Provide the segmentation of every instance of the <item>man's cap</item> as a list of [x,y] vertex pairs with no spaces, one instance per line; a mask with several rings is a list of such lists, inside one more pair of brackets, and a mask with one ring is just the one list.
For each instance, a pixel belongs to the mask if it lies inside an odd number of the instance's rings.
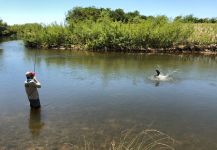
[[35,76],[35,72],[28,71],[28,73],[27,71],[25,75],[28,77],[32,77]]

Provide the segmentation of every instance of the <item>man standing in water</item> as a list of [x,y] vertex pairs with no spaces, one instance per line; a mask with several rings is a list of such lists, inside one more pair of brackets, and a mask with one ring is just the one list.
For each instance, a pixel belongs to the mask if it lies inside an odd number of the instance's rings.
[[40,108],[41,105],[40,104],[39,96],[37,88],[41,88],[41,86],[40,82],[36,79],[35,74],[34,72],[26,72],[26,76],[27,80],[25,82],[25,89],[30,103],[30,107],[33,108]]

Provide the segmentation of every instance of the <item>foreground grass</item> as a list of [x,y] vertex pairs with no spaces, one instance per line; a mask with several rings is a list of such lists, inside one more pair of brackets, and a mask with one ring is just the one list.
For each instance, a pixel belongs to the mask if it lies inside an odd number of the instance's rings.
[[114,140],[111,144],[112,150],[152,150],[163,149],[174,150],[173,146],[175,142],[171,137],[157,130],[149,129],[147,129],[133,136],[129,136],[130,134],[130,132],[126,133],[120,140],[116,145],[115,141]]
[[[175,140],[169,136],[157,130],[151,129],[147,129],[139,133],[133,133],[133,130],[128,130],[130,131],[123,132],[120,139],[112,140],[109,144],[108,150],[159,150],[163,149],[168,150],[175,150],[175,148],[173,147],[175,143]],[[59,149],[67,150],[65,149],[82,150],[94,150],[96,149],[93,143],[89,142],[88,141],[85,137],[83,146],[80,146],[74,145],[70,143],[64,143],[62,147]]]
[[[94,135],[90,135],[78,137],[76,139],[68,140],[65,141],[61,139],[54,137],[55,141],[52,142],[52,137],[49,141],[48,139],[41,141],[35,140],[28,142],[24,143],[26,142],[20,144],[15,147],[15,149],[41,150],[55,149],[62,150],[163,150],[161,149],[168,150],[175,150],[174,146],[178,143],[172,138],[166,134],[154,129],[148,129],[144,130],[141,132],[136,132],[135,128],[130,130],[127,130],[123,132],[122,131],[120,135],[116,135],[115,137],[106,137],[106,135],[104,135],[100,139]],[[5,150],[13,148],[8,146],[8,145],[3,146],[5,147],[0,147],[1,150]]]

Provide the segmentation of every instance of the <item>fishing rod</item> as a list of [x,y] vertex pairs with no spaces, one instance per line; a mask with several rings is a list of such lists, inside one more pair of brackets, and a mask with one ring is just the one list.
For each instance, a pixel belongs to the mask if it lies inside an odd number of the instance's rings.
[[35,73],[36,68],[37,58],[37,48],[35,51],[34,64],[34,69],[33,69]]

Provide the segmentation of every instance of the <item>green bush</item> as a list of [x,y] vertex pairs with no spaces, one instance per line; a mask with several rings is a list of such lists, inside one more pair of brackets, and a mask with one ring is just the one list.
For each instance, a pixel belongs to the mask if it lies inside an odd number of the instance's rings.
[[96,50],[141,50],[149,48],[169,48],[180,45],[184,45],[188,43],[207,44],[216,43],[216,38],[217,31],[216,24],[203,24],[203,25],[191,23],[183,23],[182,19],[176,18],[175,20],[171,20],[164,16],[157,16],[155,17],[151,16],[147,17],[140,15],[138,11],[126,13],[119,9],[113,11],[109,9],[98,9],[90,7],[86,8],[77,7],[70,11],[66,16],[67,23],[63,25],[59,25],[55,23],[50,25],[33,24],[29,24],[14,26],[10,28],[17,32],[17,36],[22,38],[27,46],[32,47],[52,48],[67,47],[82,47],[83,49]]

